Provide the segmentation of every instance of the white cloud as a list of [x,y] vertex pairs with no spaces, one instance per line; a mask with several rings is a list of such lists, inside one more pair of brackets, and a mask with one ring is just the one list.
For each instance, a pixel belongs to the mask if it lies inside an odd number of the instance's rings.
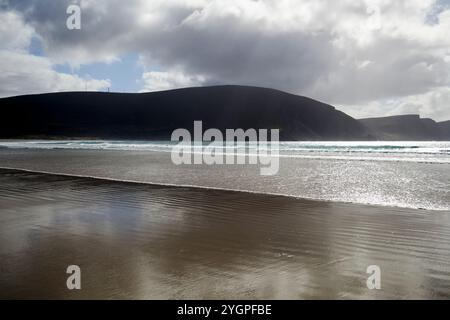
[[22,51],[29,46],[34,32],[33,28],[25,24],[21,16],[13,12],[0,12],[0,49],[5,50],[13,50]]
[[82,91],[86,89],[96,91],[110,86],[109,80],[84,79],[76,75],[61,73],[54,71],[50,62],[47,58],[34,56],[24,53],[19,53],[10,51],[0,50],[0,96],[10,96],[26,94],[61,91]]
[[426,117],[436,119],[436,114],[445,115],[440,120],[450,119],[450,87],[439,87],[422,94],[412,95],[396,98],[372,101],[363,106],[359,105],[348,105],[336,106],[339,108],[348,112],[357,118],[379,117],[403,114],[419,114],[423,117]]
[[166,72],[156,71],[151,71],[143,73],[143,80],[144,84],[141,92],[158,91],[171,89],[175,88],[179,88],[196,86],[200,86],[205,82],[205,78],[197,75],[195,76],[186,75],[180,71],[170,71]]
[[0,25],[0,97],[36,93],[60,91],[69,91],[86,90],[98,90],[106,88],[111,85],[109,80],[102,80],[82,78],[76,75],[58,72],[54,70],[54,66],[50,59],[44,57],[31,55],[28,51],[33,36],[37,36],[32,27],[26,24],[19,13],[11,11],[0,12],[0,19],[2,22]]

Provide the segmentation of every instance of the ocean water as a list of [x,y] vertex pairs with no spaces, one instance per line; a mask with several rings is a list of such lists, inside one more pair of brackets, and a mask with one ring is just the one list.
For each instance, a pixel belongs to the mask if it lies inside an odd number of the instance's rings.
[[[431,210],[450,211],[450,142],[281,142],[278,147],[280,157],[279,172],[272,176],[260,176],[259,165],[176,165],[171,161],[170,152],[175,143],[166,141],[80,141],[0,141],[0,167],[127,181],[168,185],[201,187],[211,189],[223,189],[257,193],[274,194],[307,199]],[[232,152],[241,153],[247,150],[251,155],[261,151],[257,145],[238,145],[234,147],[225,147],[221,150],[224,154]],[[198,153],[203,151],[198,148],[193,151]]]
[[[219,147],[217,151],[225,153],[229,152],[240,153],[245,152],[256,153],[260,150],[264,151],[271,148],[278,151],[281,157],[286,157],[318,159],[325,159],[369,161],[395,161],[441,163],[450,164],[450,142],[398,141],[394,142],[378,141],[356,141],[352,142],[328,141],[313,142],[309,141],[280,142],[277,146],[270,145],[260,148],[256,144],[240,143],[233,147],[227,146]],[[32,141],[0,141],[0,147],[7,148],[54,149],[111,150],[136,151],[149,151],[170,152],[177,142],[167,141],[115,141],[93,140],[62,140],[58,141],[34,140]],[[201,146],[193,146],[195,152],[201,152]]]

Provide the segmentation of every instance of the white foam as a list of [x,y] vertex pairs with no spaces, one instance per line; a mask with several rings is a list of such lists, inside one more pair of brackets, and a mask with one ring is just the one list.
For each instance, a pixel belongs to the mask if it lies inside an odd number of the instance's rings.
[[[302,141],[298,142],[280,142],[278,150],[280,158],[289,158],[356,161],[380,161],[426,163],[441,164],[450,164],[450,142],[412,142],[397,141],[393,142],[367,141],[347,142],[325,141],[315,142]],[[176,143],[168,141],[115,141],[93,140],[57,140],[53,141],[43,140],[32,140],[28,141],[0,141],[0,147],[19,149],[47,149],[102,150],[166,152],[171,152],[172,148]],[[222,152],[216,152],[217,156],[233,153],[240,156],[245,155],[257,156],[258,152],[263,152],[271,148],[263,147],[259,148],[253,144],[247,145],[241,144],[234,147],[223,146]],[[192,153],[202,153],[197,146]],[[245,147],[249,147],[247,154]]]

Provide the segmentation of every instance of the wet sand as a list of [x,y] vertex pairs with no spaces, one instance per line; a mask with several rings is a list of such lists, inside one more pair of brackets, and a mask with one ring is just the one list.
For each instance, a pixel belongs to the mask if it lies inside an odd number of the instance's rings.
[[[2,169],[0,175],[0,298],[76,299],[80,298],[171,299],[205,298],[212,299],[306,299],[314,298],[335,299],[411,299],[450,298],[450,213],[446,211],[432,211],[302,200],[294,198],[238,192],[179,187],[169,187],[62,176]],[[66,267],[73,264],[80,265],[82,290],[71,291],[66,288]],[[366,286],[366,267],[375,264],[381,267],[381,290],[369,290]]]

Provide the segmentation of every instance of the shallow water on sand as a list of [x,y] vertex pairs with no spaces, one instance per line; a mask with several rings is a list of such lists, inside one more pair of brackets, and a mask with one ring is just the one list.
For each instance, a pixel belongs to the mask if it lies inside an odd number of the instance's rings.
[[5,167],[37,171],[106,178],[116,180],[129,180],[139,182],[237,190],[291,196],[308,199],[424,209],[450,211],[450,163],[428,163],[405,161],[366,161],[351,159],[322,158],[318,159],[282,157],[279,160],[279,170],[274,176],[260,176],[260,165],[175,165],[171,160],[171,154],[167,152],[109,150],[72,150],[0,149],[0,167]]
[[[313,201],[284,197],[236,192],[156,186],[5,170],[0,171],[0,298],[284,298],[450,298],[450,212],[431,211]],[[66,267],[73,264],[80,265],[82,273],[82,289],[77,291],[66,290]],[[369,290],[366,286],[366,267],[375,264],[381,267],[381,290]]]

